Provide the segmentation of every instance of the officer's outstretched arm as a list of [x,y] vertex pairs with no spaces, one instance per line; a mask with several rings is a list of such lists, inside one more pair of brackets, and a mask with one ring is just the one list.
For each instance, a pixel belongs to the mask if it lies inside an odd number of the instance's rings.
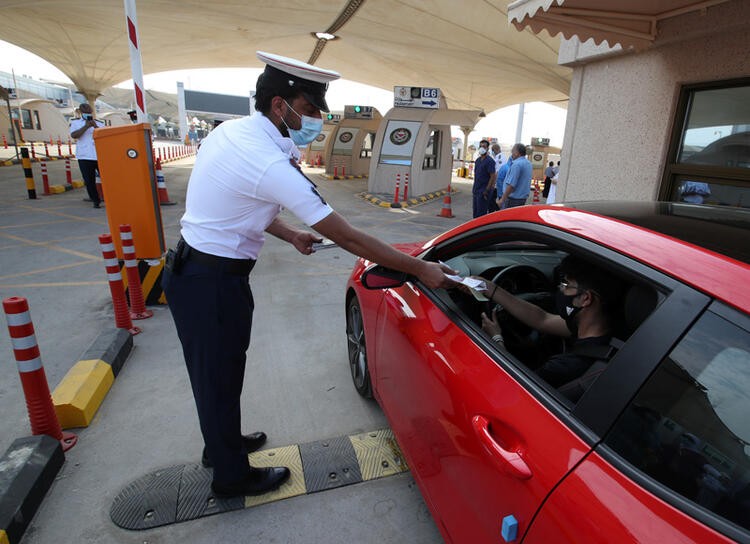
[[420,260],[400,252],[388,244],[354,227],[335,211],[311,227],[317,231],[351,253],[378,264],[416,276],[426,285],[431,288],[446,287],[453,287],[457,283],[445,277],[445,273],[454,274],[457,273],[447,266],[436,263]]
[[266,229],[268,233],[292,244],[301,254],[310,255],[313,251],[311,244],[322,241],[322,239],[311,232],[297,229],[288,224],[281,219],[276,217]]

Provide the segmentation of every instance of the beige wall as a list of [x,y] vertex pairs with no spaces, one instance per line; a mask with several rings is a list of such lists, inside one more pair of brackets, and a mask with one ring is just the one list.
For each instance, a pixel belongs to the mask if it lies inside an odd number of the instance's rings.
[[[41,126],[41,130],[31,129],[22,129],[25,141],[30,142],[37,142],[48,141],[51,136],[55,142],[59,138],[66,143],[69,135],[68,123],[62,113],[61,110],[48,101],[44,100],[33,100],[23,99],[19,101],[21,109],[35,110],[39,112]],[[0,110],[0,133],[5,134],[9,145],[12,140],[8,115],[7,107],[3,101]],[[12,110],[16,110],[17,106],[17,101],[11,101]],[[0,145],[2,145],[2,140],[0,137]]]
[[664,168],[680,85],[750,76],[750,33],[746,32],[748,1],[736,0],[707,9],[705,14],[698,12],[661,22],[655,47],[640,53],[625,53],[611,50],[603,56],[591,56],[609,48],[599,48],[598,52],[589,44],[578,45],[576,40],[564,41],[560,51],[560,62],[574,67],[562,154],[558,201],[615,199],[652,200],[656,199]]

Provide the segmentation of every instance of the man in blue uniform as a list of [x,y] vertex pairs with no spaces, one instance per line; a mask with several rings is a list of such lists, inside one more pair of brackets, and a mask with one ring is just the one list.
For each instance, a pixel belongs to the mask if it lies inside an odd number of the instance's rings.
[[532,165],[526,157],[526,146],[520,143],[518,143],[513,146],[511,153],[512,163],[508,172],[503,182],[503,189],[497,201],[499,208],[502,209],[524,205],[530,193],[530,183],[532,178],[533,170]]
[[254,306],[248,278],[262,247],[266,232],[288,242],[304,255],[313,253],[312,243],[322,241],[317,234],[290,226],[277,216],[284,207],[316,231],[356,255],[415,276],[430,288],[447,287],[454,283],[444,275],[453,271],[442,265],[413,258],[354,227],[328,205],[310,180],[298,169],[299,146],[305,146],[318,135],[322,127],[321,111],[330,111],[324,99],[328,82],[338,78],[339,74],[288,58],[260,52],[257,57],[268,65],[256,83],[255,115],[222,123],[203,140],[189,182],[180,240],[176,249],[168,252],[163,278],[163,286],[181,342],[205,444],[203,464],[214,467],[212,490],[219,497],[263,494],[280,486],[290,477],[287,467],[255,468],[248,464],[247,453],[261,447],[267,438],[264,432],[241,436],[240,402]]

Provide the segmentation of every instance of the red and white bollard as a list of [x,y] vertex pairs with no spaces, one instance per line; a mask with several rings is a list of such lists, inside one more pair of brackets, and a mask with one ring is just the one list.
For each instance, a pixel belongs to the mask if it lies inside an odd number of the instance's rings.
[[126,329],[131,335],[135,335],[141,332],[141,329],[133,325],[128,308],[122,281],[122,277],[111,234],[103,234],[99,236],[99,240],[105,262],[113,304],[115,316],[116,327]]
[[342,164],[342,179],[346,179],[346,175],[345,164]]
[[153,316],[153,311],[146,309],[142,289],[139,273],[131,226],[127,224],[122,224],[119,228],[124,260],[128,283],[128,293],[130,301],[130,317],[137,320],[149,318]]
[[57,142],[57,146],[58,158],[62,158],[63,157],[61,148],[62,144],[61,140],[58,138]]
[[157,188],[159,199],[159,205],[175,205],[176,203],[169,200],[169,197],[166,185],[165,180],[161,167],[161,160],[157,159],[155,167],[155,172],[157,184]]
[[46,158],[50,158],[50,155],[48,146],[46,141],[44,142],[44,146],[45,154]]
[[70,159],[66,159],[65,162],[66,184],[68,185],[72,185],[72,180],[71,163]]
[[4,149],[8,149],[8,145],[7,140],[5,134],[2,135],[3,145]]
[[36,159],[35,146],[34,142],[31,142],[29,148],[30,146],[31,155],[31,159],[35,161]]
[[44,434],[60,441],[63,451],[67,451],[77,443],[77,436],[69,432],[63,432],[56,415],[36,338],[27,300],[22,297],[11,297],[3,300],[3,304],[12,345],[26,401],[29,418],[33,435],[39,435]]
[[408,200],[409,180],[409,174],[407,171],[405,174],[404,188],[403,195],[403,201],[407,201]]
[[400,173],[396,173],[396,182],[394,196],[393,203],[398,203],[399,201],[400,185]]
[[44,191],[43,192],[44,195],[49,195],[51,194],[49,186],[49,182],[48,175],[47,165],[45,161],[41,161],[41,165],[40,165]]
[[334,168],[333,179],[338,179],[338,167],[335,163],[334,165]]
[[72,150],[72,146],[70,138],[69,137],[67,141],[68,151],[68,156],[70,157],[73,155]]

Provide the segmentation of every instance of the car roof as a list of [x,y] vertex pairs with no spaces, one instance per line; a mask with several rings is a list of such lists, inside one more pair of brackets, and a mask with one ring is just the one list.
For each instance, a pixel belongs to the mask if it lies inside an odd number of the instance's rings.
[[435,239],[433,243],[440,242],[470,229],[499,222],[522,221],[547,225],[593,241],[642,262],[731,305],[750,314],[750,216],[750,212],[732,208],[661,202],[602,201],[566,203],[562,205],[524,206],[492,213],[466,223]]

